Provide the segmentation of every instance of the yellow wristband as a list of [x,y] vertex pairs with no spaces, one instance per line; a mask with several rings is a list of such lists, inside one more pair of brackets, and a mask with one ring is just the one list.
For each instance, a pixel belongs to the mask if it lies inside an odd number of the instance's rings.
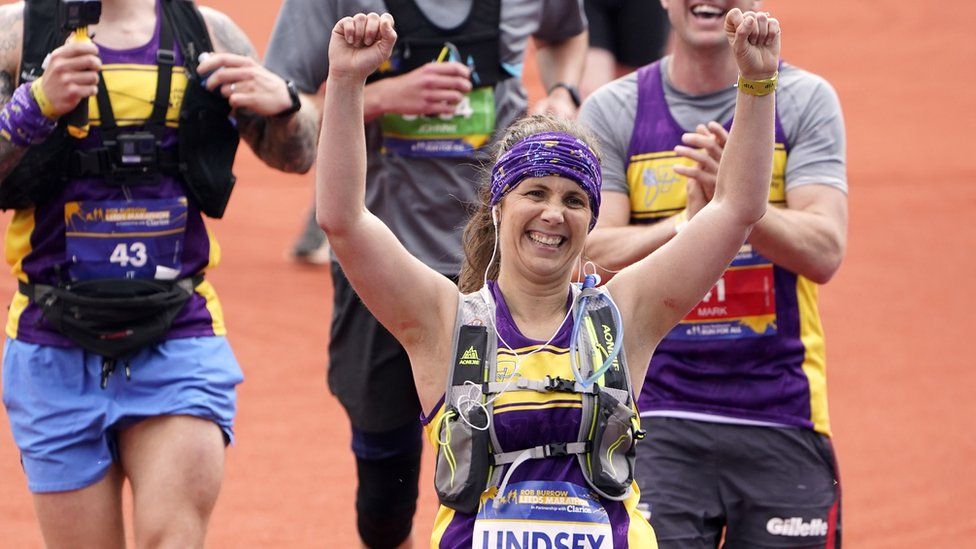
[[777,89],[778,71],[772,77],[759,80],[749,80],[739,76],[737,85],[738,89],[744,93],[755,96],[763,96],[774,92]]
[[56,120],[58,117],[58,113],[54,110],[54,106],[46,95],[43,89],[42,84],[43,77],[40,77],[31,84],[30,91],[32,97],[38,105],[43,115],[52,120]]

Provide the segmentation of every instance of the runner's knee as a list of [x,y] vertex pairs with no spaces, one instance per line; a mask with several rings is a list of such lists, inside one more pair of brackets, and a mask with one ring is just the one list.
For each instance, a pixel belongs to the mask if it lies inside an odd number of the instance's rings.
[[419,451],[375,460],[357,458],[357,471],[359,481],[356,502],[358,531],[365,545],[373,549],[396,547],[408,538],[411,531],[413,518],[416,508],[421,453]]

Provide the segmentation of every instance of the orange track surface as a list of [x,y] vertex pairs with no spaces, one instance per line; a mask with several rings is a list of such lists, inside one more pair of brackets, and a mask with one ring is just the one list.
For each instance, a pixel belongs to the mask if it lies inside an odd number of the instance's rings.
[[[976,59],[972,22],[976,20],[976,3],[965,0],[925,3],[767,0],[766,7],[783,21],[786,59],[828,78],[839,92],[847,120],[851,214],[849,250],[840,274],[822,290],[822,311],[827,332],[832,416],[844,487],[844,538],[848,548],[970,547],[976,537],[976,479],[963,468],[976,464],[976,439],[971,418],[976,417],[976,361],[964,345],[973,332],[976,230],[971,216],[976,209],[976,111],[973,107]],[[208,537],[208,547],[354,547],[357,542],[353,511],[355,480],[345,413],[324,387],[324,369],[331,300],[328,270],[295,266],[284,257],[304,218],[311,194],[311,177],[285,176],[267,169],[246,150],[238,159],[239,184],[226,219],[211,224],[223,246],[223,265],[210,275],[223,300],[233,345],[248,378],[239,391],[238,444],[228,452],[226,477]],[[0,548],[42,546],[17,452],[0,409]],[[279,2],[205,2],[233,16],[263,52]],[[430,452],[427,448],[415,538],[424,547],[435,512]],[[0,280],[0,295],[13,295],[15,281],[7,275]]]

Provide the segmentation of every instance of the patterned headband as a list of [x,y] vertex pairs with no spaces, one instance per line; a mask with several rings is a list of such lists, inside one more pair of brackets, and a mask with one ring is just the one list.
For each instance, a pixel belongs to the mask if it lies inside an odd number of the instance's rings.
[[504,153],[492,169],[491,186],[491,206],[497,205],[506,194],[527,178],[554,176],[564,177],[575,181],[587,194],[592,212],[592,217],[589,228],[591,231],[597,220],[600,204],[600,191],[602,180],[599,162],[594,152],[581,140],[564,132],[547,132],[529,136],[517,142],[514,146]]

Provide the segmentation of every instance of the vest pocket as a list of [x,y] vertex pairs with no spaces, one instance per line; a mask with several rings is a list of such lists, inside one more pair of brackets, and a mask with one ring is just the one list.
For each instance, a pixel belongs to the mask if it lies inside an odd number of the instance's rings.
[[587,479],[600,494],[611,499],[619,500],[625,498],[629,493],[633,478],[634,463],[636,455],[635,435],[636,431],[636,415],[632,408],[626,405],[613,396],[607,389],[601,388],[598,396],[591,440],[591,450],[587,455]]
[[464,513],[475,513],[478,509],[482,493],[486,489],[491,468],[490,437],[486,412],[483,407],[474,407],[466,413],[466,421],[460,417],[461,412],[456,407],[450,407],[444,413],[439,421],[437,431],[437,455],[435,473],[435,488],[441,504]]

